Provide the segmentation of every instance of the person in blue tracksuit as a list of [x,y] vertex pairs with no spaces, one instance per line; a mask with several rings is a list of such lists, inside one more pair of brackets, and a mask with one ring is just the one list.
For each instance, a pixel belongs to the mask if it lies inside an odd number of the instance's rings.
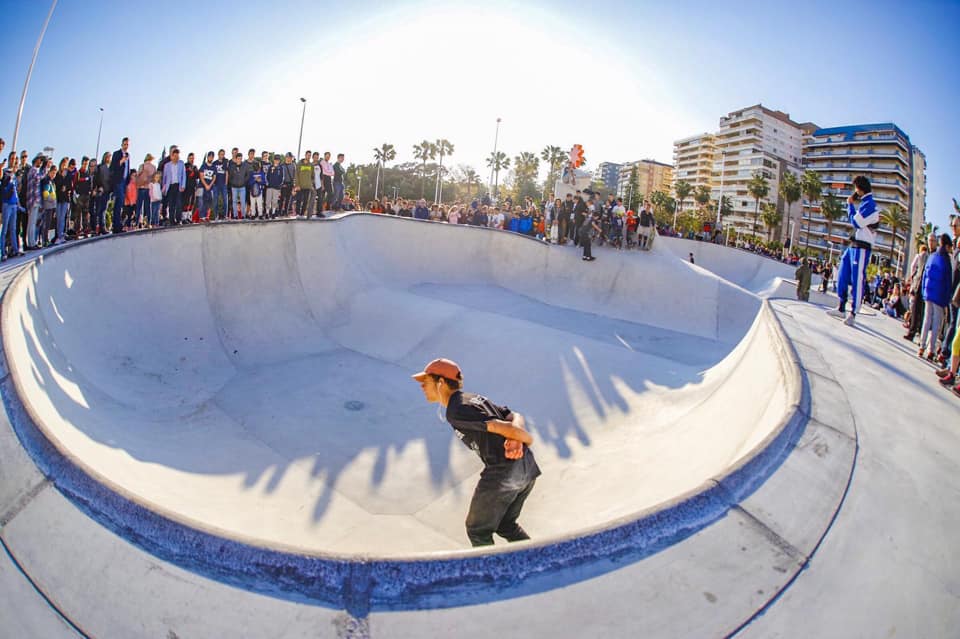
[[[851,237],[849,245],[841,258],[837,284],[837,289],[840,300],[840,308],[829,312],[836,316],[843,317],[846,310],[846,301],[850,300],[850,311],[844,322],[849,326],[853,326],[865,292],[867,266],[869,262],[873,245],[876,240],[876,230],[880,224],[879,213],[873,198],[871,184],[865,176],[858,176],[853,181],[854,193],[848,197],[848,218],[855,231]],[[848,296],[847,287],[851,289]]]

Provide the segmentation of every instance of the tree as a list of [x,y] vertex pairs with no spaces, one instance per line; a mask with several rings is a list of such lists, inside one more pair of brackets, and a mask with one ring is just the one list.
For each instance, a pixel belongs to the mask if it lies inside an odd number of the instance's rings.
[[816,202],[821,200],[823,189],[823,184],[818,173],[812,170],[806,170],[803,174],[800,181],[802,194],[807,200],[809,211],[807,229],[807,234],[805,240],[805,246],[809,250],[810,228],[810,222],[813,216],[813,208]]
[[705,217],[705,211],[706,205],[710,202],[711,196],[710,188],[705,185],[699,185],[694,192],[693,196],[701,212],[701,217]]
[[826,222],[827,236],[828,242],[832,242],[832,234],[833,224],[844,216],[845,210],[844,206],[841,200],[831,193],[828,192],[823,199],[821,209],[821,213]]
[[674,184],[674,192],[677,203],[674,213],[674,225],[676,225],[677,211],[682,210],[684,200],[691,194],[693,188],[687,181],[680,180]]
[[522,152],[514,158],[514,183],[515,197],[519,200],[527,196],[533,197],[537,195],[536,182],[536,176],[539,170],[539,160],[534,152]]
[[[720,204],[720,216],[721,222],[724,217],[733,213],[733,207],[732,202],[729,196],[722,196],[722,204]],[[718,201],[714,200],[711,200],[710,205],[710,211],[716,211],[718,207]]]
[[496,200],[498,194],[499,180],[499,174],[500,170],[509,168],[510,164],[510,160],[503,151],[491,152],[491,153],[486,162],[488,167],[489,167],[494,171],[495,179],[493,196]]
[[[909,221],[903,208],[899,204],[893,203],[880,213],[880,222],[890,227],[892,234],[890,250],[890,261],[893,262],[894,250],[896,243],[896,235],[898,230],[907,228]],[[900,265],[901,270],[903,265]]]
[[762,171],[756,171],[747,185],[747,190],[754,199],[755,197],[756,205],[752,232],[755,237],[757,233],[757,227],[760,210],[760,200],[768,196],[769,190],[769,184],[767,178],[763,175]]
[[476,184],[478,193],[479,193],[480,183],[480,176],[473,167],[468,166],[463,168],[463,175],[467,190],[467,197],[471,197],[471,186]]
[[425,189],[426,171],[426,165],[429,160],[433,160],[436,156],[437,148],[434,144],[427,140],[423,140],[420,144],[414,145],[413,152],[415,159],[421,160],[421,188],[420,197],[423,198]]
[[544,193],[549,189],[552,190],[559,176],[559,172],[566,155],[559,146],[551,146],[549,145],[544,147],[540,154],[540,158],[548,167],[548,172],[545,184]]
[[379,195],[379,189],[381,170],[385,170],[386,163],[396,158],[396,152],[392,144],[385,143],[379,148],[374,148],[374,158],[377,165],[377,174],[376,178],[374,198],[377,199]]
[[916,232],[914,237],[916,245],[927,243],[927,238],[930,234],[937,235],[939,234],[939,227],[931,222],[927,222],[922,225],[920,230]]
[[768,241],[772,241],[772,231],[782,222],[782,215],[777,209],[776,204],[771,202],[764,202],[761,218],[767,229],[767,237]]
[[654,216],[657,223],[665,226],[669,223],[671,218],[677,210],[676,201],[665,193],[661,191],[654,191],[649,198],[654,208]]
[[639,190],[639,180],[638,169],[635,165],[631,170],[627,186],[627,194],[628,200],[626,208],[629,210],[638,211],[640,202],[642,195]]
[[779,189],[779,194],[783,197],[787,204],[787,216],[789,220],[793,203],[799,200],[801,196],[801,188],[800,181],[794,173],[787,171],[780,182]]
[[437,181],[434,202],[439,203],[442,199],[442,179],[444,171],[443,166],[443,160],[446,155],[452,155],[454,151],[454,145],[446,139],[438,139],[434,145],[439,155],[439,166],[437,174]]

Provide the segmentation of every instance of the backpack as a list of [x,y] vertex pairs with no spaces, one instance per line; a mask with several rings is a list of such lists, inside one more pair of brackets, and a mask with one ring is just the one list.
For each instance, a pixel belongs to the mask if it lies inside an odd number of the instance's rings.
[[263,186],[261,182],[254,181],[251,185],[250,189],[250,193],[251,197],[260,197],[262,193],[262,186]]

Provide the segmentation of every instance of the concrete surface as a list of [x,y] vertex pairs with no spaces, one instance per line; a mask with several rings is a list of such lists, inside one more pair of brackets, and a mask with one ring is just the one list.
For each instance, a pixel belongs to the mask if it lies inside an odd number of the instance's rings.
[[527,414],[543,476],[524,509],[523,524],[538,542],[558,539],[651,509],[726,473],[767,437],[789,408],[781,365],[770,345],[777,338],[758,298],[656,247],[648,253],[606,251],[595,263],[581,263],[577,250],[550,246],[514,235],[373,216],[348,216],[336,221],[217,225],[92,242],[43,257],[9,289],[4,302],[5,344],[13,381],[32,419],[66,456],[113,490],[179,523],[255,545],[303,552],[391,557],[468,548],[462,524],[481,464],[456,439],[408,376],[435,356],[448,356],[463,365],[467,387]]
[[[88,636],[168,637],[221,636],[350,637],[499,636],[794,637],[954,637],[960,624],[956,529],[960,518],[959,400],[934,383],[931,367],[917,360],[892,319],[862,315],[858,329],[849,329],[822,313],[836,298],[813,294],[814,305],[775,298],[770,304],[803,372],[803,411],[810,419],[802,438],[774,475],[717,523],[642,561],[611,566],[611,571],[532,596],[444,610],[373,614],[362,620],[338,611],[281,600],[236,589],[160,561],[101,527],[50,486],[21,457],[8,423],[0,419],[0,493],[4,498],[0,537],[30,579],[49,597],[49,605],[25,576],[0,565],[0,637],[65,637],[51,603]],[[790,285],[771,280],[775,296],[789,297]]]

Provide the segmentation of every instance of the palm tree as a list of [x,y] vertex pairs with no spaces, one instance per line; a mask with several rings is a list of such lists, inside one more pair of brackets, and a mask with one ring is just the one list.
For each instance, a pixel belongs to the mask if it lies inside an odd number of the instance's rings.
[[548,187],[552,189],[557,179],[560,167],[566,157],[566,153],[558,146],[549,145],[544,147],[540,154],[540,159],[548,165],[549,169],[545,184],[545,191]]
[[705,207],[710,201],[711,192],[709,187],[705,185],[699,185],[696,189],[693,196],[699,207],[701,217],[705,217]]
[[454,148],[453,144],[446,139],[437,139],[434,145],[439,155],[439,166],[437,174],[437,182],[435,192],[435,203],[442,202],[442,176],[444,172],[443,165],[443,159],[445,155],[452,155]]
[[820,201],[824,187],[822,182],[818,173],[812,170],[806,170],[802,176],[800,181],[802,194],[807,200],[809,211],[807,229],[807,234],[805,240],[806,249],[809,249],[809,245],[811,222],[813,215],[813,208],[816,202]]
[[826,222],[827,238],[828,242],[832,242],[832,230],[833,224],[844,216],[845,212],[845,208],[842,201],[833,194],[828,192],[823,198],[821,209],[821,213]]
[[509,168],[510,160],[503,151],[498,151],[495,153],[492,151],[486,162],[488,167],[489,167],[493,170],[495,175],[494,192],[494,199],[496,199],[498,194],[498,188],[499,170]]
[[764,224],[767,228],[767,236],[768,242],[772,240],[772,232],[775,227],[781,223],[782,219],[782,215],[777,209],[776,204],[771,202],[764,202],[762,209],[762,213],[761,217]]
[[378,199],[381,169],[385,167],[386,162],[392,161],[396,156],[396,152],[392,144],[385,143],[379,148],[374,148],[374,157],[377,164],[377,170],[374,199]]
[[927,238],[930,234],[937,235],[939,234],[939,227],[931,222],[925,222],[915,234],[914,238],[916,244],[924,244],[927,242]]
[[690,195],[694,188],[687,181],[680,180],[674,186],[674,190],[677,205],[674,211],[674,229],[676,225],[678,211],[683,208],[682,207],[685,198]]
[[747,185],[747,191],[755,198],[756,204],[753,229],[753,235],[756,236],[757,230],[757,226],[760,210],[760,200],[768,196],[769,190],[769,185],[768,181],[761,171],[756,171]]
[[787,204],[787,217],[790,218],[790,214],[793,204],[800,199],[802,193],[800,181],[794,173],[787,171],[780,182],[779,187],[779,194],[783,197]]
[[[890,250],[890,261],[893,262],[894,250],[896,242],[896,234],[898,230],[907,228],[909,221],[903,208],[898,204],[894,203],[880,213],[880,222],[890,227],[892,234]],[[897,266],[902,268],[902,264]]]
[[467,186],[467,196],[470,197],[471,193],[471,186],[476,183],[479,193],[479,184],[480,176],[473,167],[467,167],[463,169],[464,180]]
[[425,189],[426,169],[427,160],[432,160],[436,157],[437,149],[434,144],[427,140],[423,140],[420,144],[414,145],[413,150],[415,159],[421,160],[421,192],[420,197],[423,198]]

